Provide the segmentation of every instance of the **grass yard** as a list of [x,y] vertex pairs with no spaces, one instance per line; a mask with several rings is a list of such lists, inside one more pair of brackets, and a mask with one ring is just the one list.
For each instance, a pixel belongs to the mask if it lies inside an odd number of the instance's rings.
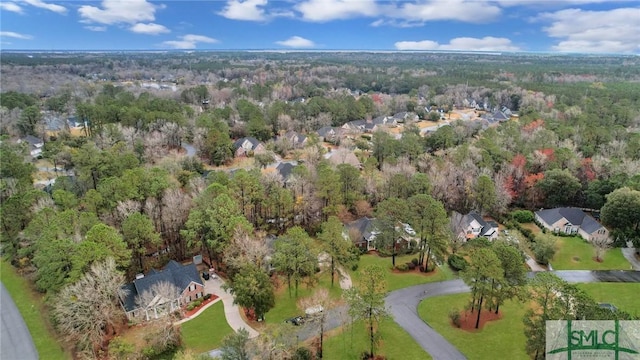
[[640,316],[640,283],[591,283],[587,284],[577,284],[577,287],[583,290],[597,302],[602,303],[609,303],[614,305],[619,309],[635,315]]
[[304,311],[299,309],[297,305],[298,299],[311,296],[316,289],[323,288],[328,289],[331,297],[337,301],[341,300],[342,291],[336,277],[334,287],[331,288],[330,271],[324,271],[320,273],[318,285],[310,287],[304,284],[300,284],[298,290],[298,297],[295,296],[295,289],[292,282],[292,294],[290,298],[288,287],[286,283],[286,278],[281,277],[282,285],[276,290],[275,307],[265,314],[265,322],[268,324],[276,324],[281,323],[288,319],[298,315],[304,314]]
[[48,322],[47,316],[48,312],[45,311],[41,296],[31,289],[31,285],[28,280],[20,276],[10,264],[3,260],[0,263],[0,268],[1,280],[13,299],[25,322],[33,339],[36,348],[41,358],[56,360],[57,359],[70,359],[71,355],[65,352],[62,345],[56,341],[56,335]]
[[499,320],[486,323],[484,327],[476,332],[470,332],[453,327],[450,322],[448,314],[451,309],[461,310],[469,303],[470,293],[435,297],[426,299],[419,304],[418,310],[419,316],[462,352],[469,359],[494,359],[498,358],[509,359],[530,359],[525,351],[526,339],[524,333],[524,326],[522,321],[526,308],[522,303],[509,301],[502,306],[503,318]]
[[599,262],[595,261],[595,251],[594,247],[583,239],[578,237],[556,237],[556,246],[557,250],[551,263],[554,270],[630,270],[630,263],[623,256],[620,248],[609,249],[602,257],[603,261]]
[[181,329],[182,338],[185,348],[190,350],[197,354],[214,349],[218,348],[221,344],[222,339],[233,331],[227,323],[224,312],[223,301],[218,301],[195,318],[182,324]]
[[[358,321],[352,325],[344,327],[325,338],[323,358],[328,359],[355,360],[360,360],[362,352],[369,350],[369,336],[364,322]],[[376,353],[385,355],[387,359],[431,359],[431,357],[415,342],[411,336],[392,320],[388,319],[381,323],[380,328],[381,341],[376,348]]]
[[[401,273],[392,271],[392,261],[391,257],[381,257],[375,254],[361,255],[357,271],[349,271],[355,285],[360,277],[360,271],[365,267],[369,265],[378,265],[387,270],[386,279],[388,291],[392,291],[416,285],[427,283],[453,279],[454,275],[450,269],[446,266],[438,267],[435,273],[424,274],[412,271]],[[396,256],[396,263],[397,265],[409,262],[414,258],[418,257],[417,253],[412,255]]]

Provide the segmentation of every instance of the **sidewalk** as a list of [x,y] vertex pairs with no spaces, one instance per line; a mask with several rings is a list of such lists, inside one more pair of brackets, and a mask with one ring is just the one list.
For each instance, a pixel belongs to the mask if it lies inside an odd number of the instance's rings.
[[233,304],[233,296],[221,288],[224,283],[222,279],[217,276],[206,281],[205,282],[205,292],[219,296],[218,300],[222,300],[224,307],[225,316],[228,324],[236,332],[242,328],[246,329],[249,333],[249,337],[252,338],[258,337],[259,333],[248,325],[240,315],[240,309],[237,305]]

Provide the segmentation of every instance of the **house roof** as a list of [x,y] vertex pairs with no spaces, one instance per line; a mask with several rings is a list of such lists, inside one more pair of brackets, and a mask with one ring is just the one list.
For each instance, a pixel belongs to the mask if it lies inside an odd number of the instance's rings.
[[356,231],[361,234],[364,239],[368,241],[375,235],[376,230],[374,225],[375,219],[373,218],[363,217],[359,219],[351,222],[345,225],[347,232]]
[[24,137],[23,140],[33,146],[39,145],[43,144],[43,141],[40,139],[32,135],[28,135]]
[[130,311],[135,309],[135,297],[151,289],[156,284],[166,282],[175,285],[181,292],[193,282],[203,285],[202,281],[194,263],[184,265],[172,260],[161,270],[152,269],[146,276],[134,280],[133,283],[126,284],[123,289],[128,291],[123,301],[126,310]]
[[291,174],[293,169],[296,165],[292,163],[286,162],[282,162],[277,165],[276,169],[285,182]]
[[323,126],[325,127],[322,127],[316,131],[319,136],[324,137],[325,137],[330,134],[331,131],[336,132],[336,131],[333,127],[327,126]]
[[260,143],[260,141],[252,137],[246,137],[238,139],[233,143],[233,145],[234,151],[241,147],[247,141],[251,144],[251,148],[252,150],[256,148]]
[[566,208],[559,208],[540,210],[535,213],[545,222],[549,225],[553,224],[562,219],[563,219],[575,226],[577,226],[587,233],[590,234],[604,227],[590,216],[578,208]]

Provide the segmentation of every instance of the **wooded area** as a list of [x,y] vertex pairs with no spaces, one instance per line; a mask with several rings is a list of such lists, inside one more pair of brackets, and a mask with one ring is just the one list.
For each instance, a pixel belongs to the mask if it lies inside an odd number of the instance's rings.
[[[640,248],[640,61],[639,57],[589,56],[423,54],[219,53],[35,54],[3,53],[0,104],[0,197],[2,254],[45,294],[59,330],[90,356],[102,356],[124,319],[112,290],[150,270],[162,268],[170,259],[182,261],[200,253],[230,277],[229,285],[238,302],[261,318],[273,305],[272,271],[284,276],[290,294],[297,294],[299,285],[313,277],[318,258],[312,239],[320,239],[322,250],[330,255],[332,284],[337,266],[350,266],[358,255],[354,244],[343,241],[343,224],[364,217],[375,217],[381,225],[374,244],[379,253],[396,256],[398,223],[408,224],[416,231],[419,264],[428,270],[432,259],[440,261],[457,245],[449,229],[449,215],[454,211],[465,214],[472,210],[505,222],[512,210],[569,207],[590,209],[610,228],[616,247],[633,241]],[[473,259],[469,273],[478,261],[493,261],[486,277],[508,283],[501,267],[510,262],[487,250],[485,255]],[[95,298],[84,298],[83,319],[69,315],[69,299],[94,281]],[[473,291],[480,311],[484,300],[496,306],[515,294],[479,287]],[[396,123],[380,125],[373,131],[347,130],[349,121],[373,125],[377,117],[396,118],[406,116]],[[236,140],[254,139],[262,145],[240,155]],[[497,124],[480,117],[501,111],[513,114]],[[34,157],[27,136],[43,141],[41,153]],[[328,126],[336,132],[335,139],[318,131]],[[278,170],[283,163],[291,164],[290,172]],[[372,324],[380,319],[357,314]],[[349,233],[351,241],[364,235]],[[279,237],[267,247],[269,236]],[[436,126],[424,132],[424,123]],[[264,257],[273,252],[270,263]]]

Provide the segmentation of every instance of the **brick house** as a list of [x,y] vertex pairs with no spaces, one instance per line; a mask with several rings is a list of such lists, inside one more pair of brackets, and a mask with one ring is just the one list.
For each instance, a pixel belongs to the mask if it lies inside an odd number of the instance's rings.
[[[136,320],[147,321],[165,316],[179,309],[190,302],[204,296],[204,284],[194,264],[183,265],[172,260],[161,270],[152,270],[146,275],[139,274],[133,282],[123,286],[122,290],[121,301],[123,307],[129,320]],[[158,291],[159,287],[167,284],[172,285],[172,294],[167,294],[167,291]],[[141,298],[146,298],[149,302],[145,305],[140,304]]]

